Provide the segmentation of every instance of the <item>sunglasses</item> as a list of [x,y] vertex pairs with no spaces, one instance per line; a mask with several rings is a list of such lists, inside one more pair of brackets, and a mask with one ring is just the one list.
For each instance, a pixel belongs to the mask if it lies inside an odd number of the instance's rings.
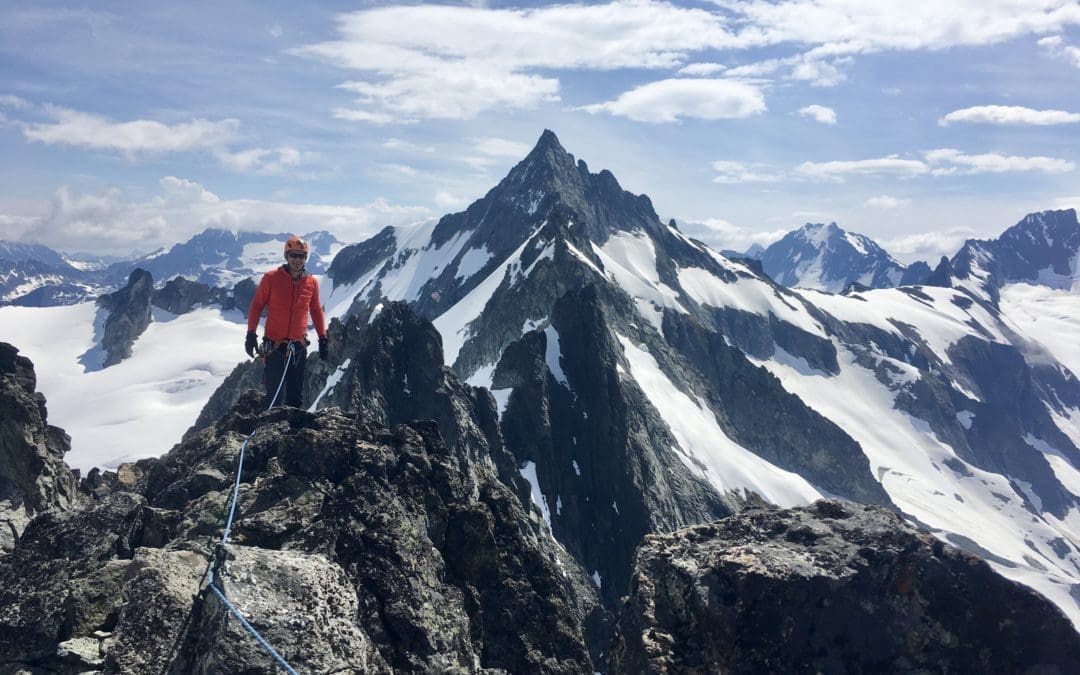
[[289,258],[298,259],[305,259],[308,255],[304,253],[299,253],[291,252],[287,254]]

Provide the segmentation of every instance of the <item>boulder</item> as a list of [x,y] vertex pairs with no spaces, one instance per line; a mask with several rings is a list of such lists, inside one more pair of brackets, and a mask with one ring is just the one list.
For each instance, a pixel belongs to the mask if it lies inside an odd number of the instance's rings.
[[47,412],[45,397],[36,390],[36,376],[31,361],[18,353],[18,348],[6,343],[0,343],[0,555],[10,552],[34,515],[52,510],[67,510],[77,501],[76,477],[62,459],[70,447],[70,439],[61,429],[47,424]]
[[622,605],[617,642],[611,656],[611,671],[628,673],[885,672],[1080,672],[1080,636],[1060,610],[1034,591],[999,576],[984,561],[907,525],[899,515],[884,508],[829,500],[789,511],[754,509],[723,520],[645,539],[636,558],[631,592]]

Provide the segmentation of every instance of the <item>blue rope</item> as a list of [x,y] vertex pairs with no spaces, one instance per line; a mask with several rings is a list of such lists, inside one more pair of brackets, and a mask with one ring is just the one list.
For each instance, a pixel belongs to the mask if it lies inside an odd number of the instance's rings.
[[[210,588],[242,625],[271,656],[291,675],[298,675],[296,670],[291,667],[288,663],[257,631],[243,616],[240,612],[227,598],[221,589],[215,585],[215,576],[214,571],[218,563],[217,556],[207,572],[208,584]],[[237,468],[229,512],[221,542],[218,547],[223,549],[228,543],[236,509],[246,446],[255,433],[257,429],[249,433],[243,442],[238,452]],[[267,409],[272,409],[282,389],[286,375],[294,353],[295,347],[290,341],[287,351],[287,356],[281,380],[273,397]]]
[[238,609],[229,601],[222,591],[215,586],[213,582],[213,572],[211,568],[210,575],[210,588],[225,605],[241,624],[278,663],[285,670],[291,675],[298,675],[297,671],[292,668],[288,663],[258,632],[242,615]]

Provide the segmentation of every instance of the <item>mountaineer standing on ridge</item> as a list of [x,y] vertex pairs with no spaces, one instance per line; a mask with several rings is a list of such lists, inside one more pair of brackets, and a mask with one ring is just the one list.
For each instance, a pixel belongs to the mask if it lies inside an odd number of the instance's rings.
[[[266,356],[264,379],[268,400],[272,400],[284,376],[283,392],[284,404],[295,407],[303,407],[303,387],[308,341],[306,336],[309,312],[318,336],[320,359],[327,359],[328,345],[324,313],[321,305],[317,280],[306,271],[305,265],[308,254],[308,244],[298,236],[292,236],[286,242],[284,248],[286,263],[263,276],[248,311],[248,330],[245,342],[245,351],[253,358],[259,350]],[[264,307],[267,311],[262,350],[258,349],[256,332]],[[291,347],[292,355],[289,360],[288,352]]]

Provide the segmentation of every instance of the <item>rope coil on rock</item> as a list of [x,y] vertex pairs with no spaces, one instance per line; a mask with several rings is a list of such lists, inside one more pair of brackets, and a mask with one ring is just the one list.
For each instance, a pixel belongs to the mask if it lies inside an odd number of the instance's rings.
[[[207,577],[209,587],[237,619],[243,628],[252,635],[263,649],[290,675],[298,675],[297,671],[272,647],[244,617],[240,611],[215,584],[215,572],[224,561],[224,551],[227,546],[233,523],[236,509],[246,446],[257,430],[253,429],[245,438],[238,452],[237,467],[229,511],[222,538],[215,551],[214,559],[208,571]],[[281,380],[267,410],[274,406],[281,391],[294,353],[295,347],[293,343],[289,343]]]

